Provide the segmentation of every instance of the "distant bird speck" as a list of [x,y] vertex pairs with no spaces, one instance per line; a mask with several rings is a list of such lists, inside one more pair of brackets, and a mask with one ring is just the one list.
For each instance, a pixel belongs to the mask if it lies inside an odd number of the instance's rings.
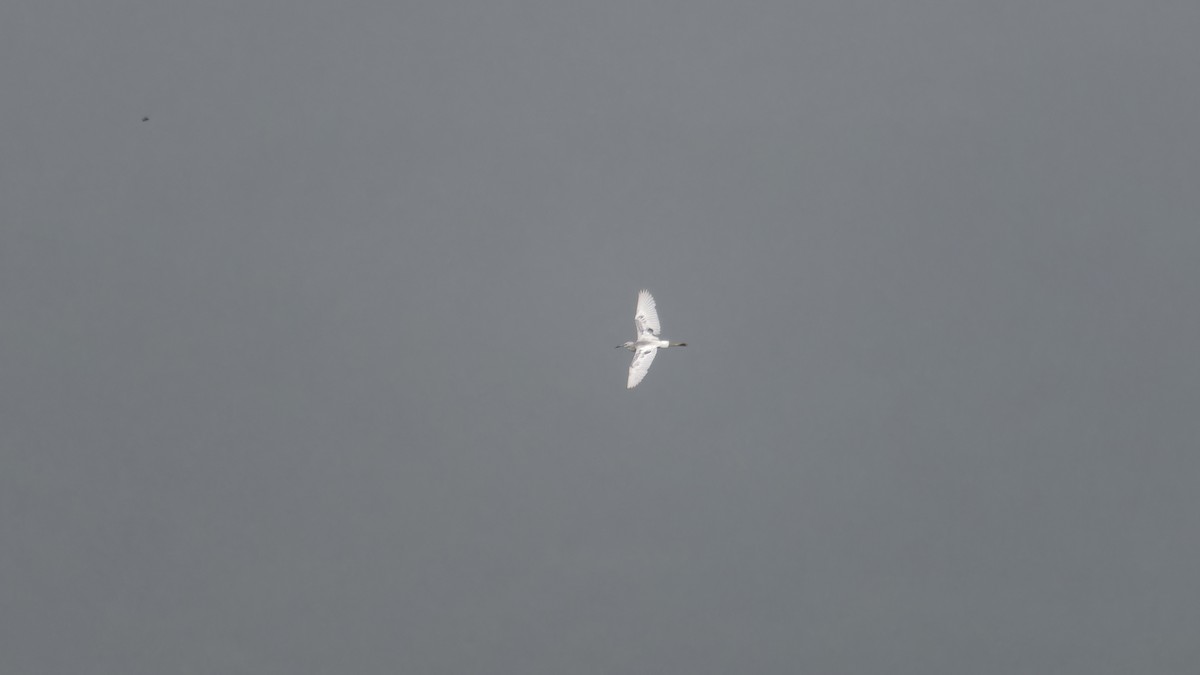
[[649,291],[643,289],[639,293],[635,319],[635,325],[637,332],[637,339],[617,346],[617,348],[623,347],[635,354],[628,373],[627,388],[631,389],[637,386],[645,376],[659,349],[674,346],[687,346],[682,342],[670,342],[659,337],[661,326],[657,312],[655,300]]
[[148,117],[143,117],[141,121],[144,122],[150,121],[149,120],[150,118]]

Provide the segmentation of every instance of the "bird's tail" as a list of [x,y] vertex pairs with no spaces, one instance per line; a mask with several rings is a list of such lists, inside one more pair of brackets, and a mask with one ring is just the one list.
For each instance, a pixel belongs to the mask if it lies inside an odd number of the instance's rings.
[[687,343],[683,342],[670,342],[670,346],[687,346]]

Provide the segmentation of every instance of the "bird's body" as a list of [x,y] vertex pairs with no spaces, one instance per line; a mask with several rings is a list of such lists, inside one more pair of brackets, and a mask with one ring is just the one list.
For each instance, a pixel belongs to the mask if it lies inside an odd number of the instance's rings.
[[637,386],[645,376],[659,349],[674,346],[686,346],[686,343],[669,341],[660,338],[661,325],[657,313],[655,300],[648,290],[640,290],[635,318],[635,326],[637,330],[637,339],[618,345],[636,354],[630,366],[626,387],[631,389]]
[[686,346],[685,343],[673,343],[666,340],[640,339],[636,341],[625,342],[622,346],[631,352],[635,352],[642,348],[667,348],[673,345],[678,346]]

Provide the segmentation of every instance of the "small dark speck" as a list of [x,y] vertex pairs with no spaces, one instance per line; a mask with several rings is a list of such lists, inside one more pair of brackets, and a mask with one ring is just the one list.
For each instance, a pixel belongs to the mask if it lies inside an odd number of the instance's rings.
[[141,121],[144,122],[150,121],[149,120],[150,118],[148,117],[143,117]]

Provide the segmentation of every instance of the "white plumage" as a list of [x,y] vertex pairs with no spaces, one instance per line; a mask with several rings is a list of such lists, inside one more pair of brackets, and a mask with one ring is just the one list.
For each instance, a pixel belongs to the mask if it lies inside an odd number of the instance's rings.
[[635,354],[629,369],[627,388],[631,389],[637,386],[645,376],[656,355],[658,349],[673,346],[686,346],[686,343],[666,341],[660,338],[661,325],[658,315],[655,300],[649,291],[643,289],[639,293],[635,319],[637,338],[617,347],[624,347]]

